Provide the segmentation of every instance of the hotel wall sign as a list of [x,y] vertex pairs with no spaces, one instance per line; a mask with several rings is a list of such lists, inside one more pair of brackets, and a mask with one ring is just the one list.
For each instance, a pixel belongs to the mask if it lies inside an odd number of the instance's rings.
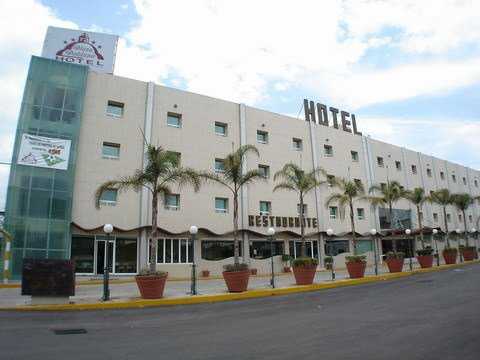
[[[304,100],[305,120],[314,122],[314,123],[325,126],[331,126],[337,129],[340,129],[340,125],[342,130],[357,135],[362,135],[362,133],[357,130],[355,115],[338,109],[333,107],[329,107],[328,110],[326,105],[319,103],[316,104],[312,101],[305,99]],[[331,112],[331,124],[330,122],[328,112]]]
[[[298,217],[267,216],[265,215],[248,215],[248,223],[249,227],[269,227],[269,226],[278,228],[282,227],[287,228],[300,228],[300,218]],[[316,218],[310,218],[306,217],[308,218],[304,218],[304,224],[305,228],[318,228],[318,223]]]

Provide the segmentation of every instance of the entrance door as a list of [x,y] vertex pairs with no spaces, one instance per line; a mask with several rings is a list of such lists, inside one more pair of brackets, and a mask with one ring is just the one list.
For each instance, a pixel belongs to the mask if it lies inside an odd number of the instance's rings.
[[[96,274],[104,274],[104,268],[106,265],[106,256],[105,258],[106,250],[106,240],[97,240],[96,243],[97,250],[96,263]],[[114,241],[110,240],[108,243],[108,264],[110,273],[112,273],[114,268],[112,268],[114,253]]]

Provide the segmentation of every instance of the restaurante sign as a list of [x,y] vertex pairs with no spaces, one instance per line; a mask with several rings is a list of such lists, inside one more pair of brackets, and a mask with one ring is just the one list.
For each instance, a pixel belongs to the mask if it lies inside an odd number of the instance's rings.
[[[293,228],[293,227],[300,228],[300,217],[285,217],[277,216],[255,215],[248,215],[248,225],[252,227],[266,227],[270,226],[280,228],[278,227]],[[307,218],[309,217],[303,219],[304,227],[309,228],[318,228],[318,223],[317,218]]]

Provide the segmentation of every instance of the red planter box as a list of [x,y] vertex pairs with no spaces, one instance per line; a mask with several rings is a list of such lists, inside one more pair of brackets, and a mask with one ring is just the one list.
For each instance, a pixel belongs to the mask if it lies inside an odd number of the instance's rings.
[[209,277],[210,275],[210,271],[208,270],[202,270],[201,272],[201,276],[204,277]]
[[283,270],[286,274],[287,273],[291,272],[291,268],[287,266],[284,266]]
[[247,290],[250,273],[250,270],[246,270],[242,271],[238,271],[224,272],[222,273],[227,286],[229,292],[243,292]]
[[313,265],[309,266],[301,266],[293,267],[293,271],[297,285],[309,285],[313,283],[313,280],[315,276],[317,265]]
[[462,252],[464,260],[465,261],[473,261],[475,258],[475,251],[473,250],[463,250]]
[[417,259],[422,269],[423,268],[430,268],[432,267],[434,258],[433,255],[425,255],[423,256],[417,256]]
[[251,275],[257,275],[257,269],[255,268],[251,268],[250,271],[251,271]]
[[456,264],[457,260],[457,253],[455,252],[443,252],[443,256],[446,264]]
[[162,298],[165,286],[166,281],[168,276],[168,272],[165,276],[134,276],[141,295],[142,299],[155,299]]
[[390,273],[393,273],[402,272],[404,263],[404,259],[386,259],[385,262],[386,263]]
[[365,262],[347,262],[346,265],[350,278],[354,279],[355,278],[363,278],[364,276],[365,271],[367,263]]

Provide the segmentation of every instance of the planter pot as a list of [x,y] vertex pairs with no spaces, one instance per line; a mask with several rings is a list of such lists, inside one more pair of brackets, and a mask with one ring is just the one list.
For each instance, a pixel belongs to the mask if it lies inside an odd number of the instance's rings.
[[313,283],[313,280],[315,276],[317,265],[313,265],[309,266],[301,266],[293,267],[293,271],[297,285],[309,285]]
[[251,268],[250,271],[251,271],[251,275],[257,275],[257,269],[255,268]]
[[168,272],[165,276],[135,276],[135,279],[142,298],[145,299],[155,299],[162,298],[165,286],[166,281],[168,276]]
[[291,268],[288,266],[284,266],[283,270],[286,274],[287,273],[291,272]]
[[385,262],[386,263],[390,273],[393,273],[402,272],[403,267],[404,263],[404,259],[386,259]]
[[244,270],[242,271],[237,271],[223,272],[223,276],[227,286],[229,292],[243,292],[247,290],[249,277],[250,275],[250,270]]
[[473,261],[475,258],[475,251],[473,250],[463,250],[462,252],[464,260],[465,261]]
[[204,277],[209,277],[210,275],[210,271],[208,270],[202,270],[201,272],[201,276]]
[[331,263],[327,263],[326,265],[325,263],[325,269],[328,270],[332,270],[332,264]]
[[457,260],[457,253],[455,252],[443,252],[443,256],[446,264],[456,264]]
[[365,271],[367,263],[365,262],[347,262],[346,265],[350,278],[363,278],[364,276]]
[[434,258],[433,255],[424,255],[422,256],[417,256],[417,259],[422,269],[423,268],[430,268],[432,267]]

